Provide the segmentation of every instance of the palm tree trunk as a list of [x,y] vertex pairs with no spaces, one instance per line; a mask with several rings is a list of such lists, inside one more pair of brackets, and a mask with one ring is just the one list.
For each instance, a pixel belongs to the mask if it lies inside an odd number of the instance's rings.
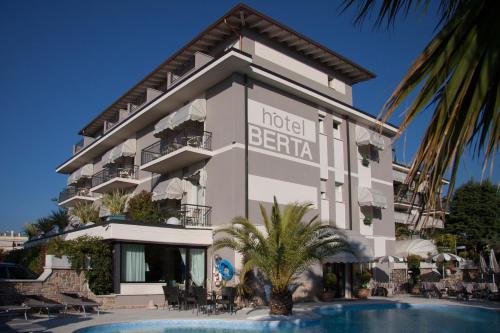
[[288,291],[278,292],[272,291],[270,298],[270,315],[285,315],[287,316],[292,314],[293,302],[292,297],[292,293]]

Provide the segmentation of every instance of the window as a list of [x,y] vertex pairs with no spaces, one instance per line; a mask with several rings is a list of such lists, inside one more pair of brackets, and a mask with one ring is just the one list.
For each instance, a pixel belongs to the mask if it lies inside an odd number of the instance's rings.
[[319,126],[319,133],[321,134],[325,134],[324,131],[324,116],[321,116],[321,114],[318,120]]
[[333,125],[333,138],[336,139],[340,140],[341,139],[340,134],[340,124],[334,122]]
[[192,283],[197,286],[205,286],[205,272],[206,250],[202,248],[186,248],[171,246],[160,244],[122,244],[121,253],[121,282],[136,282],[159,283],[165,283],[169,285]]
[[342,196],[343,198],[342,184],[338,183],[335,183],[335,200],[338,202],[342,202],[343,200]]
[[325,179],[321,179],[320,182],[320,187],[321,199],[323,200],[327,200],[326,185],[327,180]]

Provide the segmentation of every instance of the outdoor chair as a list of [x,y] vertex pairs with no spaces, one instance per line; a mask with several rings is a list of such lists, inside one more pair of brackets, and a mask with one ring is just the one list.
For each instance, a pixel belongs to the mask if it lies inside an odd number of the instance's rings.
[[189,309],[189,305],[192,305],[193,313],[197,303],[195,295],[195,288],[193,287],[189,287],[185,292],[184,296],[184,300],[185,308],[188,309]]
[[76,292],[62,292],[60,295],[63,300],[62,304],[66,305],[65,314],[68,307],[72,307],[77,309],[81,309],[84,313],[85,318],[87,314],[86,308],[95,308],[99,317],[100,313],[100,304],[96,302],[86,298],[82,296]]
[[209,299],[209,297],[206,289],[202,287],[197,287],[195,288],[194,289],[195,294],[197,309],[197,316],[199,313],[200,309],[208,315],[209,311],[208,307],[214,305],[212,299]]
[[58,310],[64,309],[64,314],[66,311],[66,305],[56,302],[45,297],[39,294],[23,294],[24,299],[23,301],[23,305],[34,309],[38,309],[41,314],[42,310],[46,310],[48,316],[50,319],[50,310]]
[[217,304],[220,304],[224,306],[230,313],[231,314],[236,312],[235,307],[235,302],[234,304],[235,299],[236,289],[233,287],[223,287],[221,290],[221,298],[217,300],[216,301]]
[[165,305],[167,304],[168,306],[169,311],[173,306],[175,303],[180,311],[181,309],[181,302],[180,293],[178,287],[174,286],[162,286],[164,294],[164,300],[163,309],[165,309]]
[[1,305],[0,306],[0,316],[11,316],[20,314],[24,314],[25,321],[26,320],[28,320],[27,315],[27,311],[30,310],[30,307],[23,305],[9,305],[3,304]]

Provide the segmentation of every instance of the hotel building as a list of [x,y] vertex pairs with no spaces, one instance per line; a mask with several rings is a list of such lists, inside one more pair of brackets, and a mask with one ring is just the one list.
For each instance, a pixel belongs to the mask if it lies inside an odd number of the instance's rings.
[[[134,195],[144,190],[153,193],[153,199],[165,213],[177,216],[180,226],[166,222],[154,225],[136,221],[112,221],[65,233],[64,238],[71,239],[83,235],[96,235],[113,243],[114,292],[122,296],[162,294],[161,286],[172,281],[183,283],[189,275],[196,284],[213,285],[213,229],[229,223],[234,216],[246,216],[257,225],[262,225],[259,202],[270,208],[274,195],[282,205],[291,202],[310,202],[323,222],[332,224],[344,233],[355,249],[355,254],[342,253],[330,259],[327,267],[313,267],[312,277],[306,277],[297,297],[311,297],[324,268],[338,273],[341,282],[340,296],[350,297],[352,274],[361,263],[368,263],[376,257],[393,254],[395,246],[395,229],[392,150],[391,141],[397,130],[395,126],[378,122],[374,116],[353,107],[352,85],[376,77],[372,73],[348,59],[267,16],[245,5],[237,5],[193,39],[81,129],[82,140],[73,146],[72,156],[58,167],[57,172],[68,175],[68,187],[60,194],[59,205],[71,209],[78,201],[87,201],[101,207],[101,216],[109,215],[101,203],[101,194],[118,189]],[[219,254],[233,263],[237,271],[241,264],[239,255],[224,249]]]

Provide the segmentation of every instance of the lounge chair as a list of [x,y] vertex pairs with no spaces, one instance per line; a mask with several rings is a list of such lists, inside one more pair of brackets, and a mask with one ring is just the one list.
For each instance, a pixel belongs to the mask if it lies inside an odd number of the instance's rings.
[[28,320],[27,316],[27,312],[30,308],[30,307],[22,305],[0,305],[0,316],[10,316],[18,314],[23,313],[24,315],[25,320]]
[[39,309],[39,313],[40,312],[45,309],[49,318],[50,318],[50,310],[63,309],[66,313],[66,305],[53,301],[39,294],[23,294],[24,301],[23,299],[23,305],[34,309]]
[[86,307],[91,308],[95,308],[99,317],[100,313],[100,304],[96,302],[86,298],[82,296],[76,292],[64,292],[60,294],[63,300],[62,304],[66,305],[66,312],[68,307],[79,308],[84,311],[84,316],[86,316]]

